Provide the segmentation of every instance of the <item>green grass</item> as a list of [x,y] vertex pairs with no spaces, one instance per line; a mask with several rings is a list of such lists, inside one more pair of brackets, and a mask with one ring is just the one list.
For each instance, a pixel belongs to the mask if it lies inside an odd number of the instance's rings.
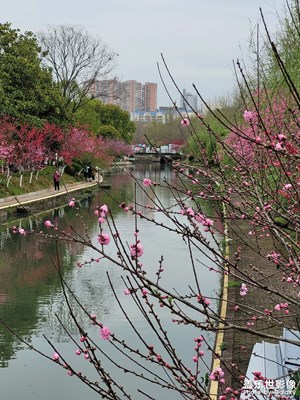
[[236,281],[228,281],[228,288],[235,287],[240,287],[242,283],[243,282],[238,280]]
[[226,349],[226,343],[223,342],[219,344],[219,349],[223,351],[224,350]]
[[[56,167],[48,166],[41,170],[40,171],[36,180],[36,172],[34,173],[33,178],[31,183],[29,183],[30,173],[27,172],[23,174],[23,180],[22,187],[20,187],[20,173],[14,173],[7,189],[7,180],[5,174],[0,174],[0,198],[3,198],[37,191],[53,187],[53,174]],[[75,176],[71,176],[64,173],[61,179],[61,184],[68,184],[77,182],[81,180],[81,179]]]

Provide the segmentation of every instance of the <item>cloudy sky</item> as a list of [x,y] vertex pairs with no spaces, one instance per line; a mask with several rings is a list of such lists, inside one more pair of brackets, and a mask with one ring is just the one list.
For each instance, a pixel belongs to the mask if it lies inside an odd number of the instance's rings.
[[192,91],[192,84],[196,85],[201,94],[209,101],[213,101],[216,97],[228,94],[233,86],[234,82],[232,62],[243,55],[247,57],[250,28],[260,21],[259,6],[263,11],[272,33],[276,30],[277,13],[281,14],[286,0],[110,0],[53,0],[49,1],[37,0],[8,0],[1,7],[1,22],[10,22],[14,28],[36,32],[47,29],[47,25],[80,25],[93,35],[98,35],[113,50],[119,54],[116,74],[123,80],[133,79],[142,82],[158,82],[158,105],[167,105],[171,104],[161,82],[156,63],[159,63],[165,81],[174,100],[179,101],[179,96],[165,73],[161,60],[162,53],[179,87]]

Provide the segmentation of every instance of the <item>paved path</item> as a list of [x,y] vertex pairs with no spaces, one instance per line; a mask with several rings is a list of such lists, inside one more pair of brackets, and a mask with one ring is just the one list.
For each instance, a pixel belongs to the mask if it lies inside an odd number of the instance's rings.
[[[81,181],[83,182],[78,182],[71,184],[63,185],[61,181],[61,187],[59,191],[54,191],[54,188],[51,188],[35,192],[0,199],[0,210],[15,207],[20,205],[20,204],[24,205],[32,203],[37,201],[44,200],[50,198],[57,197],[82,189],[86,189],[90,187],[94,187],[99,183],[96,181],[90,182]],[[102,183],[103,179],[100,175],[99,184]]]

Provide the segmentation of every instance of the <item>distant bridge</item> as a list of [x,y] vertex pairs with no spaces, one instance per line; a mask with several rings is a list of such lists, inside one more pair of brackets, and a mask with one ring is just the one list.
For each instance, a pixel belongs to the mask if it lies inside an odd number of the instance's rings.
[[161,162],[159,163],[171,162],[182,159],[183,157],[179,150],[180,146],[172,144],[167,144],[157,148],[153,148],[149,146],[143,145],[137,145],[133,146],[133,151],[134,155],[127,160],[134,162]]
[[137,162],[161,162],[159,163],[171,162],[180,160],[184,159],[181,153],[143,153],[139,152],[141,153],[135,153],[134,156],[128,158],[128,161]]

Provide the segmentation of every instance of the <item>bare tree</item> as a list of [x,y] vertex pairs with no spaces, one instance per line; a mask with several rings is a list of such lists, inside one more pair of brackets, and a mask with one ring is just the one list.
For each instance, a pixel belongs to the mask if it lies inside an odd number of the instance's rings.
[[65,106],[69,108],[73,113],[84,104],[88,101],[87,95],[98,79],[107,79],[114,68],[117,55],[114,51],[110,50],[102,41],[100,37],[92,36],[80,27],[61,25],[59,26],[50,26],[46,32],[40,32],[39,37],[42,48],[45,53],[44,60],[47,65],[51,67],[56,81],[61,88],[62,94],[65,99]]

